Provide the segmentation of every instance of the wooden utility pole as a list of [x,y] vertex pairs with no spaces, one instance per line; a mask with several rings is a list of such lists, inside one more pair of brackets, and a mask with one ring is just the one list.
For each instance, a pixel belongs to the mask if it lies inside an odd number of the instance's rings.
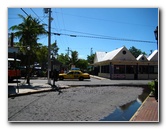
[[50,60],[51,52],[51,47],[50,49],[51,45],[51,8],[44,8],[44,11],[46,14],[47,12],[49,16],[48,21],[48,84],[51,84],[50,74],[51,70],[51,58]]

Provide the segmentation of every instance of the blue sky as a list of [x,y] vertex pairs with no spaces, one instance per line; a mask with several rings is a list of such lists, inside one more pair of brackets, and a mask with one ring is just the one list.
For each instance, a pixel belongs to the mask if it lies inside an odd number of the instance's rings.
[[[51,32],[54,33],[68,34],[59,36],[51,34],[51,44],[57,39],[58,47],[60,48],[58,54],[66,53],[68,48],[73,51],[77,50],[79,54],[79,58],[83,58],[86,59],[88,54],[89,56],[92,50],[94,54],[97,51],[103,51],[108,52],[120,47],[125,46],[129,49],[129,48],[133,46],[144,51],[148,54],[150,53],[150,50],[156,50],[157,46],[156,41],[154,35],[154,31],[158,23],[158,8],[52,8],[52,12],[51,15],[53,19],[51,23]],[[19,18],[17,14],[27,15],[19,8],[8,8],[8,28],[14,25],[16,25],[22,22]],[[48,24],[48,14],[44,14],[43,8],[22,8],[28,14],[40,19],[41,23]],[[48,45],[48,36],[42,36],[38,42],[42,43],[44,45]],[[124,41],[120,39],[127,39],[145,41],[151,41],[150,43],[144,42]],[[118,39],[119,40],[112,40],[112,36]],[[77,37],[72,37],[67,35],[77,35]]]

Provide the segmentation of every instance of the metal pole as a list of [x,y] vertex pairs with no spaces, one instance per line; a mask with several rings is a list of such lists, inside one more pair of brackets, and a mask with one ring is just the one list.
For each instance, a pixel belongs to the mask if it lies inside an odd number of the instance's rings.
[[51,84],[50,74],[51,68],[51,62],[50,58],[51,52],[50,48],[51,46],[51,8],[49,8],[48,11],[49,16],[48,23],[48,84]]
[[17,93],[19,93],[18,81],[17,68],[17,57],[16,52],[14,52],[14,56],[15,68],[16,75],[17,87]]

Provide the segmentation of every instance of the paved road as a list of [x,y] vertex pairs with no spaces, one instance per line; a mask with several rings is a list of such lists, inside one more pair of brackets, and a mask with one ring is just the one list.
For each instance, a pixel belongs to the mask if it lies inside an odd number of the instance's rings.
[[[102,79],[104,78],[98,79],[91,77],[91,79],[85,79],[84,81],[74,80],[68,80],[70,79],[66,80],[54,82],[57,84],[62,84],[71,86],[78,85],[82,86],[89,85],[95,85],[93,86],[98,85],[146,85],[152,80],[118,80]],[[43,84],[47,84],[47,82],[48,82],[46,78],[44,79],[31,79],[30,82],[33,83]],[[26,82],[26,80],[24,79],[20,79],[18,80],[22,82],[20,83]],[[13,84],[15,85],[16,83],[8,83],[9,85],[13,85]],[[52,84],[54,83],[52,82],[51,82]]]
[[106,86],[104,87],[78,87],[67,89],[63,89],[62,92],[49,92],[34,94],[23,96],[8,98],[8,120],[12,122],[15,121],[71,121],[98,121],[102,119],[107,116],[116,109],[116,107],[123,105],[137,99],[138,95],[139,95],[143,92],[143,88],[139,87],[127,87],[123,86],[119,87],[115,86],[108,87],[110,86]]
[[[94,87],[97,86],[139,86],[146,85],[152,80],[113,80],[97,77],[91,77],[91,79],[85,79],[84,81],[74,80],[67,80],[59,81],[55,82],[56,85],[62,88],[70,87],[83,86],[87,87],[88,86]],[[37,92],[42,90],[47,91],[52,89],[50,85],[48,84],[48,80],[46,78],[42,78],[38,79],[31,79],[31,84],[29,85],[26,84],[26,80],[24,79],[19,79],[18,87],[16,81],[11,83],[8,83],[8,93],[9,95],[14,94],[22,93]],[[53,84],[53,81],[51,81],[51,84]]]

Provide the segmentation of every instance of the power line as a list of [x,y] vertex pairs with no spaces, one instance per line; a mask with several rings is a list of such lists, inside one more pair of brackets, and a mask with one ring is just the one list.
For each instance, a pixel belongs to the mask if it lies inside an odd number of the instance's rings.
[[156,26],[142,24],[135,23],[127,22],[120,21],[105,19],[97,18],[93,17],[89,17],[85,16],[77,15],[66,13],[58,12],[54,12],[56,13],[60,13],[66,15],[77,17],[84,18],[88,19],[97,20],[108,22],[112,22],[122,24],[126,24],[138,26],[145,26],[150,27],[154,27]]
[[61,35],[73,37],[78,37],[91,38],[100,39],[113,40],[127,41],[134,42],[138,42],[151,43],[156,43],[156,42],[144,40],[130,39],[123,38],[111,37],[106,37],[102,36],[104,37],[98,36],[94,36],[80,35],[67,34],[61,33],[53,33],[54,35],[61,36]]
[[46,24],[36,13],[31,7],[30,9],[38,18],[39,20],[40,18],[40,22],[41,21],[45,24]]
[[[63,29],[63,30],[67,31],[80,33],[85,34],[89,34],[87,35],[75,35],[71,34],[59,33],[54,33],[52,34],[60,36],[61,35],[73,37],[78,37],[91,38],[102,39],[113,40],[128,41],[133,42],[137,42],[152,43],[156,43],[156,42],[144,40],[129,39],[123,38],[112,37],[101,35],[92,34],[88,33],[75,31]],[[26,11],[21,8],[22,11],[28,16],[29,16],[27,12],[26,14]],[[31,10],[39,17],[32,9]],[[94,35],[92,36],[87,36],[89,35]],[[93,18],[91,19],[95,19],[97,18]],[[63,14],[65,13],[60,12]]]
[[28,17],[29,15],[28,14],[24,9],[20,8]]

